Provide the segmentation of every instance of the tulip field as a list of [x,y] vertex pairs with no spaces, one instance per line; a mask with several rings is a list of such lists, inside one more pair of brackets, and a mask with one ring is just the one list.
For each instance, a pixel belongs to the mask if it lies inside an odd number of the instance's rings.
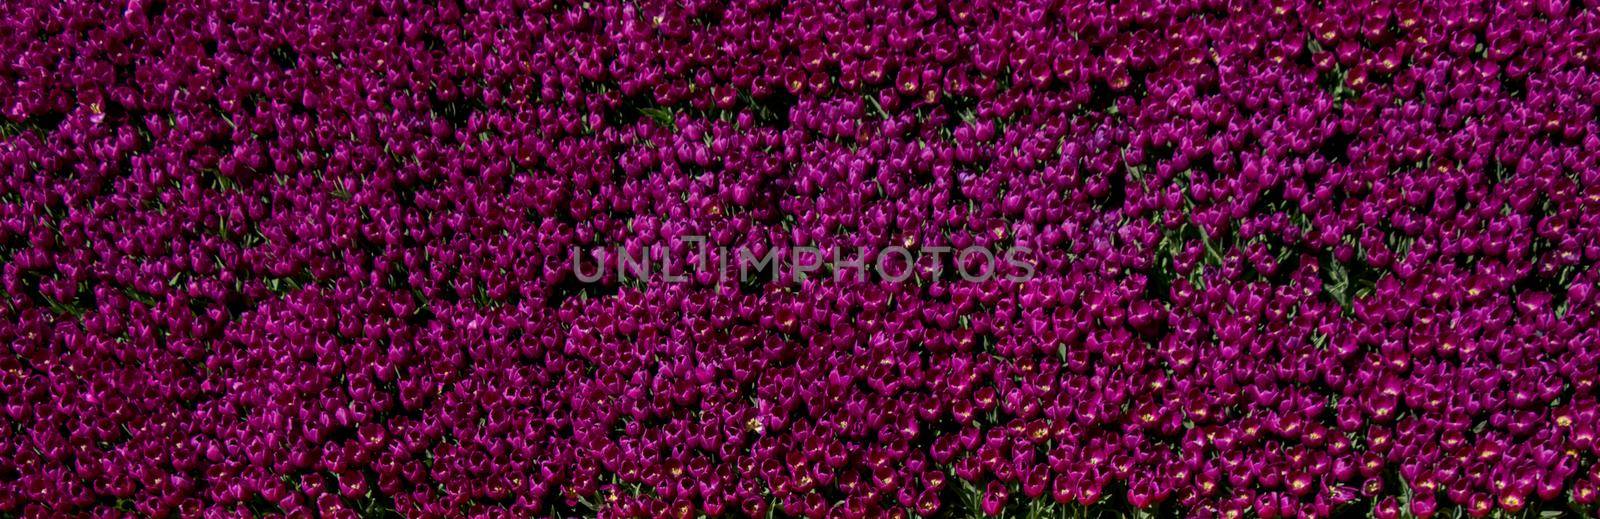
[[1596,518],[1600,487],[1600,0],[119,0],[4,0],[0,17],[0,519],[66,517],[1178,518]]

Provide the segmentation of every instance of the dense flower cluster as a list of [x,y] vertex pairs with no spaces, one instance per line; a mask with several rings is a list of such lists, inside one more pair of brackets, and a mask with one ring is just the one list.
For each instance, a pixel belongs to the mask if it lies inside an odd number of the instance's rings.
[[[1600,494],[1600,269],[1600,1],[1433,2],[1344,0],[928,1],[310,0],[0,1],[0,516],[282,514],[363,515],[888,516],[1158,509],[1193,517],[1379,516],[1592,510]],[[693,271],[683,284],[615,277],[579,282],[569,260],[573,247],[683,257],[681,236],[705,236],[715,250],[982,248],[1033,250],[1032,279],[962,279],[949,258],[916,262],[914,282],[834,276],[721,283],[717,272]]]

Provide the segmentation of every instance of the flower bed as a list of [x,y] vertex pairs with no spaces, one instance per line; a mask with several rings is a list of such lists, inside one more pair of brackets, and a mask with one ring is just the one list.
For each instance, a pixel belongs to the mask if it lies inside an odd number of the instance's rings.
[[[54,2],[18,0],[0,6],[0,517],[253,515],[777,516],[1164,515],[1200,517],[1594,515],[1600,456],[1600,296],[1600,2],[1544,0],[1484,3],[1143,0],[1133,2],[571,1]],[[738,251],[783,257],[807,247],[877,265],[895,248],[918,252],[894,270],[771,263],[743,273]],[[990,277],[966,276],[983,258],[964,250],[989,250]],[[655,271],[628,271],[623,255],[651,261]]]

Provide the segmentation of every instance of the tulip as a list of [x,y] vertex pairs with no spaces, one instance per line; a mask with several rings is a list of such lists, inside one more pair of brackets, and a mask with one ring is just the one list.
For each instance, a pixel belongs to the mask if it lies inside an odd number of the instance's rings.
[[1005,486],[997,482],[991,482],[986,486],[982,496],[981,507],[984,514],[990,516],[998,516],[1005,508],[1008,497],[1008,491]]

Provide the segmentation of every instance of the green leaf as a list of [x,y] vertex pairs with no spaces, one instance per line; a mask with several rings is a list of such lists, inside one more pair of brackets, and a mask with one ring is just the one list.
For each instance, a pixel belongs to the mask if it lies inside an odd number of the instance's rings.
[[640,112],[653,120],[662,126],[667,127],[675,127],[673,120],[672,113],[667,109],[655,107],[649,108],[641,108]]
[[1349,281],[1348,274],[1344,265],[1340,262],[1336,260],[1329,263],[1328,267],[1328,271],[1331,282],[1324,287],[1327,292],[1343,307],[1349,308]]

